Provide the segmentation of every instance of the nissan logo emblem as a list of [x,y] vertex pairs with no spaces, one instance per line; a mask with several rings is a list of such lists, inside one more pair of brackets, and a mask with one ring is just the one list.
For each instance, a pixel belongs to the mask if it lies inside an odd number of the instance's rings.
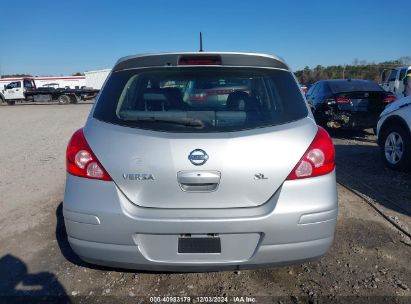
[[192,151],[189,153],[188,158],[193,165],[198,166],[205,164],[209,158],[208,154],[203,150],[201,149],[196,149]]

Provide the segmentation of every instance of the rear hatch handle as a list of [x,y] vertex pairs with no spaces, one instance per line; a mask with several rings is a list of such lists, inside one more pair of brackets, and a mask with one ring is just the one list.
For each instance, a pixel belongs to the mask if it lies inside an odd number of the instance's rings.
[[188,192],[208,192],[215,191],[218,187],[221,177],[221,172],[217,171],[208,171],[196,170],[194,171],[179,171],[177,174],[177,180],[182,190]]

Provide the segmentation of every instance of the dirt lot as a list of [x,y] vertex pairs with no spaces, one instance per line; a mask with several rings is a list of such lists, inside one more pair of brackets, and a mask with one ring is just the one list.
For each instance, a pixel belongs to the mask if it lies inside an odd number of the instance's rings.
[[[0,302],[26,301],[25,295],[36,296],[38,301],[44,296],[61,296],[47,299],[51,301],[80,302],[145,303],[150,302],[149,296],[191,296],[191,302],[203,300],[196,296],[227,296],[229,301],[248,296],[250,302],[298,303],[303,302],[341,302],[360,303],[364,301],[411,303],[411,251],[410,240],[364,201],[342,186],[338,186],[340,208],[336,238],[331,250],[319,261],[289,267],[231,272],[197,273],[182,274],[176,273],[145,273],[102,268],[84,263],[77,258],[67,243],[62,216],[62,204],[65,174],[64,154],[67,141],[73,131],[82,126],[92,106],[85,104],[63,106],[55,105],[34,105],[0,106]],[[364,194],[395,222],[405,229],[411,228],[410,212],[411,202],[411,175],[385,170],[380,160],[374,136],[368,133],[349,133],[335,132],[334,136],[337,152],[337,171],[338,181]]]

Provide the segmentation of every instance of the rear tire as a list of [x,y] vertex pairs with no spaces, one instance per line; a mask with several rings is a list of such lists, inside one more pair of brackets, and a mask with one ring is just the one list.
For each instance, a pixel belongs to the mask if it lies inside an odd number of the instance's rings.
[[401,171],[411,171],[411,137],[408,131],[402,126],[397,124],[394,124],[387,127],[382,130],[381,139],[381,155],[386,166],[391,169]]
[[71,101],[69,96],[65,95],[60,95],[58,98],[58,102],[60,105],[69,104],[70,102]]
[[74,104],[78,103],[78,100],[76,95],[71,95],[69,96],[70,98],[70,103]]

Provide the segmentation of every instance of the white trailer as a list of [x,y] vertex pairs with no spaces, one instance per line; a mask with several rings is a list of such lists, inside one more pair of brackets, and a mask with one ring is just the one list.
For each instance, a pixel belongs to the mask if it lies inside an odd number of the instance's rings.
[[85,74],[85,86],[89,88],[94,88],[92,89],[100,90],[111,71],[111,69],[103,69],[101,70],[87,71],[83,74]]
[[75,89],[79,89],[85,86],[85,76],[62,76],[60,77],[34,77],[34,79],[35,83],[38,88],[43,87],[65,88]]

